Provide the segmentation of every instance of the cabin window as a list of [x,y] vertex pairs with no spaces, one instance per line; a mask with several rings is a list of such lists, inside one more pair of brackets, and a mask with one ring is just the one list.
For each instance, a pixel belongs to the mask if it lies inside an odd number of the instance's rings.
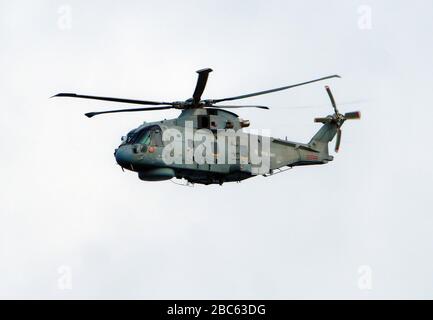
[[205,115],[201,115],[197,116],[197,125],[198,129],[202,129],[204,128],[208,129],[209,127],[209,116]]

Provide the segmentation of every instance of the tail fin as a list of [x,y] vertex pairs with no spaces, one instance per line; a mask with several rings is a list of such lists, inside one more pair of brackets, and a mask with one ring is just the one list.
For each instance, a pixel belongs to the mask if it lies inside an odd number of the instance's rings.
[[328,143],[332,141],[337,133],[338,132],[338,128],[335,122],[326,122],[312,138],[309,143],[309,145],[313,148],[317,150],[321,153],[325,155],[329,155],[329,152]]

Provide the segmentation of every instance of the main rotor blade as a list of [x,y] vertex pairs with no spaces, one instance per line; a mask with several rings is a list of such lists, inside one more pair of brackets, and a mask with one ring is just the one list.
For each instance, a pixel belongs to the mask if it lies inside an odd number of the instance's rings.
[[331,101],[333,107],[336,114],[338,114],[338,111],[335,100],[332,93],[330,88],[329,86],[325,86],[327,92]]
[[198,105],[201,100],[201,97],[203,93],[206,86],[209,74],[209,73],[213,71],[212,69],[208,68],[197,71],[199,75],[196,86],[193,96],[193,101],[194,105]]
[[217,105],[212,105],[211,108],[229,109],[242,108],[257,108],[262,109],[269,110],[269,107],[265,106],[255,105],[241,105],[237,106],[231,105],[221,105],[215,106]]
[[285,90],[296,87],[320,81],[332,78],[342,78],[338,75],[331,75],[333,76],[329,76],[309,81],[292,85],[282,87],[274,89],[267,90],[249,94],[243,95],[227,98],[212,100],[211,101],[212,103],[216,103],[224,101],[229,101],[247,98],[262,95],[271,93],[279,91]]
[[95,116],[103,114],[116,113],[136,112],[145,111],[164,110],[171,109],[175,109],[175,107],[171,106],[161,106],[157,107],[144,108],[128,109],[111,110],[107,111],[95,112],[86,113],[85,115],[89,118],[91,118]]
[[106,101],[124,103],[136,104],[145,105],[172,105],[176,104],[172,102],[160,102],[150,101],[140,100],[126,99],[120,98],[104,97],[94,96],[84,95],[80,95],[72,93],[60,93],[52,97],[67,97],[76,98],[89,99]]
[[341,141],[342,131],[339,127],[337,130],[337,138],[335,148],[335,152],[339,152],[340,146]]

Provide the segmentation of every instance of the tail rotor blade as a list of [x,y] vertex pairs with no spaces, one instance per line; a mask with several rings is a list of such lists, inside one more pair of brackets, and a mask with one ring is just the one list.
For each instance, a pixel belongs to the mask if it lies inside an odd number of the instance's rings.
[[337,138],[335,148],[335,152],[337,152],[338,153],[340,148],[341,140],[342,132],[340,128],[338,128],[337,131]]
[[338,114],[338,111],[335,100],[331,91],[330,87],[328,86],[325,87],[331,101],[333,107],[336,114]]
[[316,123],[326,123],[330,121],[330,119],[328,118],[315,118],[314,121]]
[[361,113],[358,111],[354,112],[349,112],[344,115],[345,118],[348,119],[352,120],[356,120],[361,118]]

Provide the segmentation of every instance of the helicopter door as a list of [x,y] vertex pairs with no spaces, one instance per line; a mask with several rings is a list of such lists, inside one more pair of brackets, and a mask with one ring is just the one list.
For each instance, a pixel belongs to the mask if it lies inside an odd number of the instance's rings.
[[[197,170],[204,171],[209,171],[211,168],[211,164],[210,164],[204,159],[204,163],[198,163],[195,154],[196,150],[201,149],[203,148],[202,144],[204,143],[201,141],[197,141],[195,138],[194,140],[194,162]],[[205,158],[206,154],[201,155]],[[209,152],[209,150],[206,150],[206,152]],[[202,158],[200,162],[202,162],[203,160]],[[206,130],[203,131],[206,132]],[[206,135],[208,135],[207,132]]]
[[[210,171],[217,173],[229,173],[230,171],[230,164],[228,164],[228,145],[227,140],[232,140],[230,139],[226,139],[224,136],[220,138],[223,140],[220,142],[224,142],[225,144],[224,148],[222,150],[218,150],[218,135],[214,133],[214,143],[213,148],[214,162],[215,163],[210,165]],[[219,156],[221,156],[221,160],[219,163],[218,160]]]
[[151,146],[158,147],[163,147],[162,135],[161,130],[159,126],[155,126],[157,127],[153,127],[151,133]]
[[149,129],[149,138],[147,143],[145,144],[148,146],[147,151],[150,153],[155,153],[160,158],[162,154],[162,150],[161,153],[159,150],[164,147],[163,143],[162,138],[161,128],[158,126],[154,126]]

